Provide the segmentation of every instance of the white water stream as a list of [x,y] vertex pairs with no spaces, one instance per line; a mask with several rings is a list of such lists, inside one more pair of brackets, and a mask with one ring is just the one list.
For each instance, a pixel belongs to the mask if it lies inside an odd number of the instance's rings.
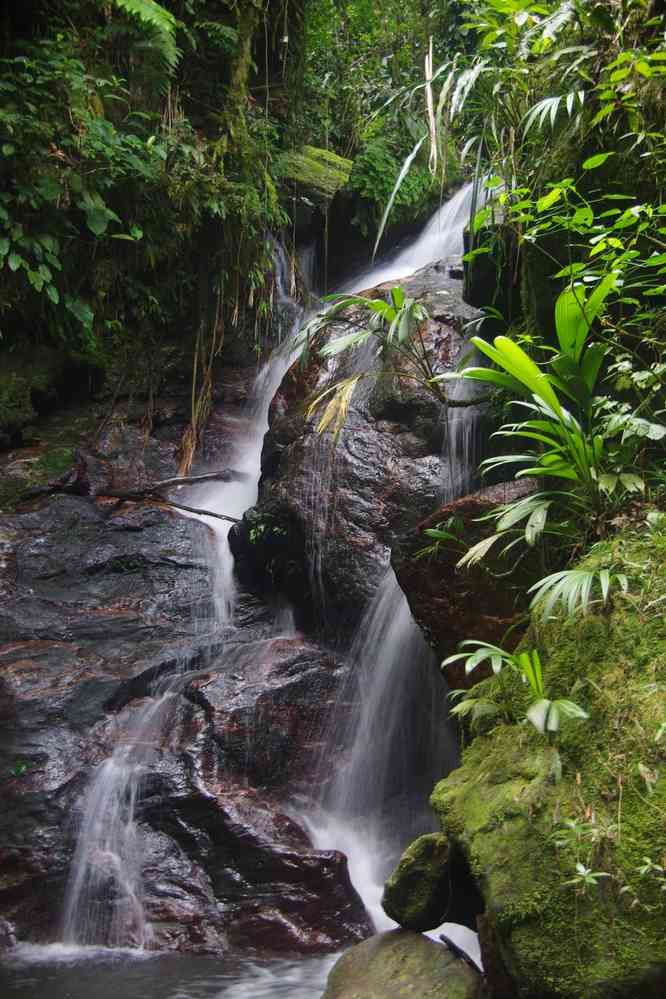
[[[352,880],[378,927],[390,925],[379,904],[382,882],[410,835],[429,828],[425,807],[426,793],[451,757],[452,748],[442,713],[444,695],[441,679],[392,573],[387,572],[351,649],[357,686],[356,707],[347,736],[347,764],[328,787],[309,823],[316,846],[341,849],[348,855]],[[178,680],[161,690],[136,716],[110,758],[97,769],[82,802],[78,839],[68,887],[63,924],[63,940],[70,945],[130,946],[139,949],[150,946],[150,926],[146,923],[142,899],[140,842],[137,834],[136,807],[141,795],[141,784],[156,750],[168,745],[170,712]],[[268,425],[269,406],[293,356],[288,343],[276,350],[256,378],[251,400],[238,426],[230,466],[242,475],[239,481],[210,483],[196,490],[196,506],[240,518],[257,500],[262,444]],[[360,274],[345,290],[357,291],[407,276],[430,262],[462,252],[462,230],[469,213],[471,190],[466,186],[436,213],[419,238],[391,261]],[[217,630],[233,627],[235,596],[233,557],[227,540],[231,525],[215,518],[202,518],[214,533],[214,576]],[[301,318],[289,296],[284,256],[277,254],[278,284],[282,305],[290,305],[294,333]],[[278,984],[261,992],[246,989],[232,994],[247,997],[270,995],[316,996],[316,991],[301,991],[295,986],[287,993]],[[468,473],[462,467],[453,487],[459,488]],[[422,789],[420,805],[406,791]],[[457,937],[462,946],[470,943],[468,930]],[[466,450],[464,436],[455,450]]]

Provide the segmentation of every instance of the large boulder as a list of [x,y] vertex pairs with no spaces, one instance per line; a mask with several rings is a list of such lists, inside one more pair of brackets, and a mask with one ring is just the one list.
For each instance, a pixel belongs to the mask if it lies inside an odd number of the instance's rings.
[[[416,377],[411,367],[390,371],[368,361],[336,440],[331,433],[317,434],[316,421],[306,419],[307,397],[322,391],[334,379],[360,371],[357,356],[343,359],[342,366],[310,364],[304,371],[295,366],[285,377],[271,415],[271,427],[264,446],[259,503],[233,532],[232,543],[241,575],[246,584],[268,589],[278,582],[309,624],[314,618],[336,637],[342,625],[347,633],[358,622],[386,567],[388,550],[414,532],[415,527],[441,503],[448,464],[443,449],[445,434],[445,408]],[[403,282],[406,294],[420,297],[432,315],[420,331],[436,372],[451,370],[463,348],[465,323],[479,314],[461,301],[460,283],[448,276],[446,269],[434,264]]]
[[376,935],[347,951],[337,962],[330,974],[323,999],[478,999],[481,993],[481,977],[470,965],[453,955],[445,945],[435,943],[422,935],[405,930],[394,930]]

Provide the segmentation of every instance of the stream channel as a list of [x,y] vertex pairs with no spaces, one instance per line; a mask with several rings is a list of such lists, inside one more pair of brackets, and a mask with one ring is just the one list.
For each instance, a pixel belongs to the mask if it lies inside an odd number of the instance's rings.
[[[221,958],[164,953],[151,949],[151,928],[142,902],[142,849],[136,810],[151,760],[151,737],[169,732],[174,701],[188,673],[157,680],[110,757],[97,767],[80,803],[79,829],[65,900],[61,942],[43,946],[18,943],[0,970],[0,996],[27,999],[206,999],[210,997],[318,999],[337,955],[263,961],[231,953]],[[415,623],[387,560],[385,573],[348,649],[352,667],[341,698],[354,707],[338,719],[334,710],[327,727],[337,729],[334,745],[346,745],[348,763],[309,798],[286,802],[284,808],[307,829],[317,850],[341,850],[347,856],[351,879],[378,931],[393,926],[379,905],[383,882],[411,837],[433,828],[426,797],[435,781],[455,765],[457,740],[446,719],[446,691],[432,654]],[[237,481],[208,483],[183,493],[188,504],[240,518],[257,501],[263,440],[269,423],[269,407],[293,359],[292,341],[304,317],[286,291],[285,261],[276,252],[281,303],[292,330],[257,375],[244,420],[233,443],[232,468],[241,473]],[[469,213],[470,192],[466,187],[438,211],[418,239],[392,259],[359,275],[343,289],[353,293],[407,276],[429,263],[461,253],[462,230]],[[207,554],[215,589],[214,622],[201,622],[212,633],[234,637],[236,592],[233,557],[228,542],[230,522],[202,517],[210,529],[211,545]],[[453,409],[448,435],[450,481],[441,487],[446,499],[464,493],[474,469],[474,429],[465,408]],[[479,960],[475,933],[446,923],[445,932]],[[318,494],[311,499],[325,507],[328,502],[326,464],[332,460],[330,448],[322,450]],[[293,614],[283,605],[275,613],[274,637],[294,634]],[[114,904],[100,905],[104,883],[114,879]],[[231,638],[220,654],[243,655]],[[312,583],[316,586],[317,566],[314,558]],[[325,508],[318,522],[326,524]]]

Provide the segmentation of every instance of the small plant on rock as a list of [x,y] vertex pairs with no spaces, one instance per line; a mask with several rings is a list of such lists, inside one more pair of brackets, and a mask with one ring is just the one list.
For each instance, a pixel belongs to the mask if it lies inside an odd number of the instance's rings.
[[[588,718],[587,712],[573,700],[562,698],[550,699],[545,689],[541,659],[537,648],[510,653],[495,645],[475,640],[467,640],[460,644],[465,650],[448,657],[442,662],[442,667],[464,660],[467,675],[484,662],[489,662],[494,674],[498,676],[504,668],[514,671],[529,687],[533,698],[525,716],[537,731],[550,737],[559,731],[564,722],[575,719],[584,720]],[[474,707],[466,708],[464,697],[450,712],[455,715],[464,716],[471,713],[474,718]],[[483,709],[483,715],[489,715],[490,711]],[[475,700],[472,693],[470,700]]]

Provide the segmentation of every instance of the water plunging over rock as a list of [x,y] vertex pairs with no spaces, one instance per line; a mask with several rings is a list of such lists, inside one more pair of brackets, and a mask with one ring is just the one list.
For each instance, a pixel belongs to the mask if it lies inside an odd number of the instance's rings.
[[[5,664],[0,706],[8,720],[4,745],[13,759],[27,762],[27,773],[8,782],[12,809],[0,819],[8,848],[0,860],[0,897],[23,939],[52,940],[74,840],[71,815],[82,821],[66,906],[66,933],[71,939],[197,951],[241,947],[308,952],[334,949],[369,932],[369,925],[339,852],[314,850],[300,826],[285,815],[280,802],[307,791],[326,736],[325,725],[348,677],[350,658],[300,632],[317,618],[312,598],[305,595],[312,553],[319,544],[321,587],[330,607],[329,637],[359,621],[386,574],[388,548],[399,533],[441,499],[446,460],[442,457],[443,421],[431,399],[397,385],[391,393],[365,395],[344,432],[333,464],[324,448],[319,465],[310,463],[318,439],[294,417],[295,401],[277,390],[291,361],[288,348],[277,353],[255,381],[230,375],[227,404],[212,413],[203,457],[211,465],[243,472],[237,479],[180,495],[195,506],[238,516],[256,500],[260,453],[272,397],[273,476],[266,474],[258,516],[231,533],[221,521],[185,520],[151,504],[110,511],[83,496],[54,499],[43,510],[4,520],[7,599],[0,613],[0,656]],[[421,695],[443,711],[443,695],[428,693],[430,681],[441,682],[393,580],[384,584],[375,609],[377,643],[388,631],[403,663],[411,658],[416,686],[403,688],[402,701],[422,707]],[[431,296],[432,321],[426,333],[444,368],[452,363],[462,340],[461,325],[475,313],[457,302],[458,284],[435,267],[411,279]],[[403,764],[391,763],[370,785],[400,803],[411,771],[423,769],[423,785],[432,783],[431,750],[440,769],[449,752],[443,732],[427,723],[428,734],[411,747]],[[179,426],[149,443],[143,454],[165,475],[171,474]],[[368,802],[328,786],[351,830],[368,816]],[[278,546],[269,593],[251,593],[269,541]],[[340,735],[348,750],[349,774],[362,785],[363,747]],[[378,673],[358,644],[351,658],[362,666],[352,684]],[[265,503],[286,471],[294,477],[274,508]],[[291,509],[288,539],[301,538],[291,550],[281,549],[285,509]],[[241,560],[240,580],[234,577],[229,540]],[[278,296],[290,310],[285,269]],[[408,722],[403,745],[411,744],[419,723]],[[129,483],[141,470],[129,463],[123,473]],[[372,808],[387,813],[378,790]],[[335,502],[328,504],[325,473]],[[378,696],[379,711],[392,699]],[[317,516],[302,517],[303,505]]]
[[[235,946],[306,952],[332,950],[367,933],[367,921],[340,854],[313,851],[305,833],[282,811],[277,793],[252,786],[268,777],[270,754],[276,754],[271,783],[277,788],[304,767],[342,665],[296,636],[283,602],[264,605],[231,584],[231,560],[222,522],[188,521],[152,504],[109,510],[81,495],[52,499],[43,510],[2,520],[5,598],[0,613],[2,747],[18,771],[5,785],[8,807],[0,818],[4,849],[0,862],[0,902],[22,939],[49,941],[56,936],[78,816],[78,836],[65,907],[65,936],[74,941],[214,952]],[[260,451],[270,400],[290,358],[282,354],[244,391],[241,376],[222,413],[213,412],[205,447],[213,468],[241,464],[245,476],[197,498],[197,505],[240,514],[256,495]],[[142,430],[122,429],[123,442],[143,458],[131,464],[110,437],[105,476],[121,458],[124,482],[131,486],[149,462],[153,479],[171,475],[182,422],[144,444]]]

